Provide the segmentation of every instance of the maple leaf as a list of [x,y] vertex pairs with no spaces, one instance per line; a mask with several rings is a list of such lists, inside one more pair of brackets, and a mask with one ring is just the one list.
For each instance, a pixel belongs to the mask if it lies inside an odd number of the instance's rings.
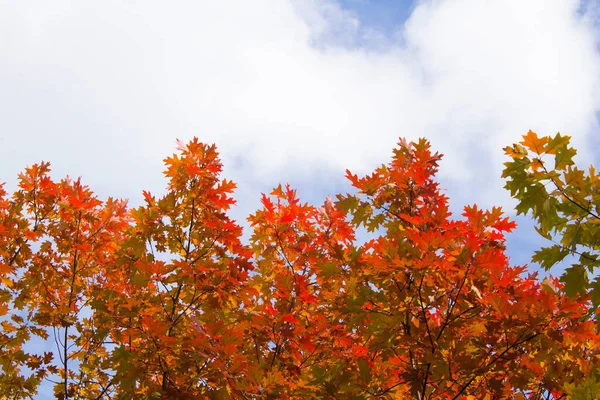
[[529,130],[527,134],[523,136],[523,141],[520,143],[525,147],[533,151],[538,154],[544,153],[547,145],[549,141],[549,137],[540,137],[533,131]]
[[295,324],[301,322],[291,314],[286,314],[282,316],[282,321],[285,322]]
[[[502,235],[516,227],[498,208],[465,207],[463,218],[455,219],[435,177],[441,157],[424,138],[412,143],[402,138],[390,161],[364,177],[345,171],[355,190],[338,196],[335,205],[329,197],[320,208],[300,202],[297,192],[288,185],[279,185],[268,195],[262,195],[261,208],[248,218],[253,229],[248,246],[241,241],[242,229],[227,214],[236,184],[220,177],[222,167],[216,147],[199,141],[177,142],[178,153],[165,159],[167,190],[159,199],[144,191],[145,205],[129,211],[124,201],[100,201],[78,180],[52,181],[47,163],[36,164],[19,175],[19,191],[9,198],[0,185],[0,309],[2,332],[8,339],[0,349],[0,397],[14,397],[15,390],[31,399],[44,378],[53,375],[55,396],[86,398],[437,398],[474,399],[513,398],[543,390],[556,398],[597,384],[590,378],[600,341],[595,322],[588,320],[600,300],[598,278],[588,282],[587,274],[598,265],[596,212],[600,182],[594,168],[585,173],[573,166],[568,137],[542,138],[529,131],[522,143],[506,149],[512,160],[506,166],[507,187],[519,201],[518,210],[536,218],[538,232],[557,243],[536,252],[533,258],[547,268],[574,254],[580,261],[566,270],[561,283],[552,277],[540,282],[523,267],[510,267]],[[32,335],[56,345],[61,357],[26,351]],[[363,243],[354,236],[358,227],[366,227],[373,237]],[[556,158],[551,172],[542,156]]]

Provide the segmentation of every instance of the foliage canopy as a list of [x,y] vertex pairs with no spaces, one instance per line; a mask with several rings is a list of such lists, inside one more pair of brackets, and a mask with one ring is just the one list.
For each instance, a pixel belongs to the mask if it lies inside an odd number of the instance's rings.
[[[193,140],[165,160],[168,185],[164,197],[144,192],[145,204],[130,211],[122,200],[99,201],[79,180],[51,180],[47,162],[28,167],[19,177],[19,189],[11,196],[0,190],[0,398],[33,398],[43,380],[53,379],[56,398],[199,398],[228,399],[312,398],[519,399],[562,398],[594,371],[600,342],[595,323],[586,318],[593,311],[585,297],[564,295],[558,279],[539,280],[524,267],[508,265],[503,236],[516,226],[497,208],[483,210],[474,205],[465,207],[461,218],[453,218],[435,179],[440,155],[431,153],[428,141],[400,142],[390,163],[363,177],[346,172],[356,192],[327,199],[320,208],[302,202],[290,186],[280,186],[262,197],[262,207],[248,218],[253,231],[249,245],[241,243],[242,228],[227,216],[235,184],[220,177],[221,167],[216,148]],[[522,149],[515,146],[510,185],[516,195],[530,194],[519,185],[526,170]],[[542,205],[541,234],[556,229],[560,218]],[[55,345],[55,352],[39,352],[30,344],[36,339]],[[354,235],[359,226],[373,232],[373,239],[361,244]],[[570,152],[556,151],[557,168],[568,167]],[[566,278],[566,294],[583,292]]]
[[578,168],[572,160],[577,151],[570,145],[570,137],[558,134],[553,137],[540,137],[530,130],[523,138],[523,142],[504,149],[513,160],[507,163],[502,177],[508,178],[506,187],[519,202],[517,206],[518,213],[531,214],[535,220],[537,232],[552,243],[549,247],[545,247],[536,252],[532,259],[547,270],[563,260],[569,255],[577,256],[578,262],[568,267],[562,277],[566,293],[572,296],[590,294],[595,307],[600,306],[600,277],[590,278],[596,268],[600,267],[600,176],[592,165],[586,171]]

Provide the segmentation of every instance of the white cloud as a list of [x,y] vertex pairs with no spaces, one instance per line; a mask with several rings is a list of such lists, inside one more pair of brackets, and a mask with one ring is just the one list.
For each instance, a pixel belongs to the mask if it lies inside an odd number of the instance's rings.
[[596,49],[597,33],[590,20],[577,15],[578,1],[486,1],[474,0],[422,1],[396,36],[388,37],[360,26],[360,16],[343,10],[336,2],[320,0],[286,2],[273,0],[192,2],[116,1],[3,2],[0,8],[0,168],[2,179],[12,181],[21,167],[41,159],[51,160],[58,175],[80,175],[101,193],[138,198],[141,189],[161,190],[161,159],[174,151],[175,138],[199,137],[204,141],[217,143],[225,160],[227,172],[242,184],[240,195],[254,197],[248,204],[255,205],[258,197],[255,187],[268,188],[283,180],[304,180],[308,185],[323,172],[341,177],[345,168],[363,172],[388,159],[399,136],[430,138],[435,148],[446,154],[441,174],[456,202],[507,203],[499,175],[504,160],[501,149],[531,128],[547,135],[559,131],[573,135],[581,150],[596,128],[595,112],[599,104],[600,60]]

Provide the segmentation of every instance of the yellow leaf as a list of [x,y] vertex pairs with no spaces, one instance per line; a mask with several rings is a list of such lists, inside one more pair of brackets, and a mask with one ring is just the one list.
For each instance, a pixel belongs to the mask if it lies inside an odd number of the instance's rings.
[[523,141],[519,142],[527,148],[539,154],[544,153],[549,140],[548,137],[538,137],[536,133],[530,130],[529,130],[527,134],[523,136]]

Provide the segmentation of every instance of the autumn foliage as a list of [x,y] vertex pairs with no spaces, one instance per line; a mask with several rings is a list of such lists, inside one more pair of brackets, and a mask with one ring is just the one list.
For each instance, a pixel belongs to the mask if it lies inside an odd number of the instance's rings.
[[[453,219],[446,199],[434,178],[441,155],[431,153],[428,141],[400,142],[390,163],[363,177],[346,173],[356,192],[327,199],[320,208],[302,202],[290,186],[280,186],[262,198],[262,207],[249,217],[252,233],[249,245],[241,242],[242,228],[227,216],[235,184],[220,177],[221,167],[216,148],[192,140],[166,161],[167,193],[159,197],[144,191],[145,205],[130,210],[122,200],[99,201],[79,180],[51,180],[47,162],[29,167],[19,177],[19,188],[11,197],[0,191],[0,398],[30,398],[52,386],[56,398],[100,399],[163,398],[261,399],[290,398],[373,399],[536,399],[565,398],[572,386],[584,381],[598,363],[599,338],[587,295],[566,296],[557,278],[538,279],[524,267],[510,265],[505,253],[504,235],[516,226],[497,208],[483,210],[474,205],[465,207],[462,216]],[[370,231],[370,240],[357,241],[357,229]]]
[[558,134],[553,137],[540,137],[535,133],[530,131],[523,137],[523,141],[505,149],[512,160],[506,163],[504,177],[508,178],[506,187],[519,202],[517,209],[518,213],[529,214],[535,219],[537,232],[548,240],[549,245],[535,252],[533,260],[548,270],[571,254],[579,261],[568,267],[562,277],[565,284],[565,291],[572,296],[589,293],[595,307],[600,307],[600,277],[591,278],[595,269],[600,267],[600,176],[592,165],[586,170],[578,168],[573,159],[577,151],[571,146],[569,137]]

